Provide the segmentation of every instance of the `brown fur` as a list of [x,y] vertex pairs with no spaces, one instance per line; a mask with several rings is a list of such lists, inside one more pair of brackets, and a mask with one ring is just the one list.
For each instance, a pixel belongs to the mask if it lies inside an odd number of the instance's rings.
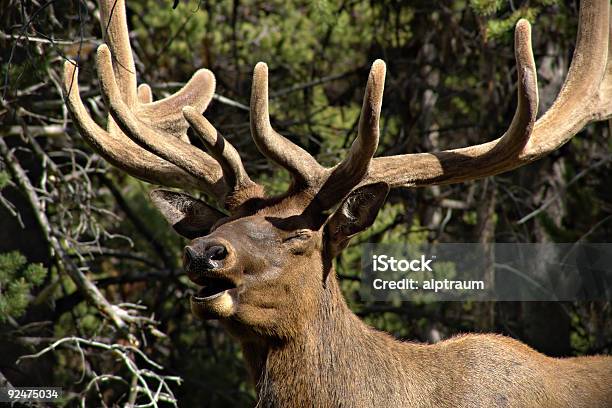
[[[233,216],[221,219],[207,236],[196,239],[189,245],[197,251],[204,251],[209,244],[225,245],[229,252],[217,271],[190,271],[190,277],[200,284],[212,273],[231,277],[237,287],[231,291],[233,300],[231,313],[205,302],[193,309],[202,318],[219,318],[228,331],[241,343],[251,379],[258,391],[258,407],[573,407],[612,407],[612,357],[550,358],[513,339],[497,335],[461,335],[433,345],[401,342],[364,324],[348,307],[341,293],[331,261],[344,247],[352,235],[370,225],[387,192],[379,186],[367,186],[353,192],[334,214],[327,217],[307,209],[316,207],[310,195],[295,195],[276,202],[261,201],[255,206],[239,208]],[[286,239],[303,230],[307,232],[307,239],[292,241]]]
[[564,359],[549,358],[512,339],[496,335],[463,335],[432,345],[398,342],[386,334],[372,329],[359,320],[347,307],[334,280],[332,285],[320,293],[324,301],[320,303],[318,313],[301,336],[281,342],[241,339],[250,371],[257,379],[260,407],[496,407],[608,407],[612,402],[612,357],[595,357]]

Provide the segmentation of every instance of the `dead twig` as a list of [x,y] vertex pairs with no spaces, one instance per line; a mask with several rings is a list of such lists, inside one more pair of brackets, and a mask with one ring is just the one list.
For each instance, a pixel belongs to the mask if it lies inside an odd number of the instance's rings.
[[[160,374],[145,368],[139,368],[134,360],[133,355],[137,355],[149,365],[160,371],[164,367],[152,360],[138,348],[131,345],[113,344],[108,344],[93,340],[72,336],[60,339],[35,354],[23,356],[17,360],[17,364],[24,360],[38,358],[47,353],[53,351],[60,346],[70,343],[77,347],[80,354],[83,367],[85,367],[85,355],[82,350],[82,346],[108,351],[116,355],[132,375],[132,382],[130,386],[130,392],[128,406],[133,407],[157,407],[160,401],[167,402],[176,407],[178,402],[167,382],[173,382],[180,385],[182,381],[181,377]],[[107,381],[112,379],[127,383],[124,379],[115,375],[103,374],[94,376],[80,394],[81,398],[81,405],[85,406],[87,392],[99,382]],[[140,393],[146,396],[148,403],[140,404],[135,403]],[[154,392],[147,379],[152,380],[157,384]]]
[[129,333],[129,325],[154,324],[152,320],[146,317],[130,315],[127,311],[109,303],[99,290],[85,275],[67,254],[61,242],[55,234],[39,198],[25,171],[13,153],[2,138],[0,138],[0,154],[16,182],[27,198],[34,212],[36,219],[42,230],[60,269],[67,273],[88,301],[92,304],[102,313],[109,318],[115,327],[123,332]]

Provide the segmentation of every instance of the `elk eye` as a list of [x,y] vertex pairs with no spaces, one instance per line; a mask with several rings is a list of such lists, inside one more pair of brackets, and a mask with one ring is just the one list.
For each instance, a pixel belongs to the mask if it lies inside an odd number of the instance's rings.
[[310,230],[299,230],[297,231],[296,231],[291,235],[284,238],[283,242],[297,241],[301,241],[308,240],[311,236],[312,234]]

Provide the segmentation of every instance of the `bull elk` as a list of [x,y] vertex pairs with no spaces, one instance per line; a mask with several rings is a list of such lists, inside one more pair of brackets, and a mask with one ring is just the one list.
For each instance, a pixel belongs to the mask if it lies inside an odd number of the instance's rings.
[[[518,79],[518,101],[515,114],[506,132],[497,139],[477,145],[445,151],[373,158],[379,140],[379,120],[386,68],[383,60],[374,61],[369,74],[356,139],[344,159],[334,167],[324,168],[310,154],[272,129],[268,109],[268,68],[263,62],[255,65],[250,106],[251,134],[260,152],[290,173],[293,182],[285,194],[271,198],[247,174],[236,149],[202,116],[213,96],[216,80],[211,72],[201,68],[177,94],[155,102],[147,84],[136,87],[135,66],[129,42],[124,0],[101,0],[100,5],[105,43],[96,52],[101,93],[110,113],[106,130],[97,125],[88,114],[79,95],[76,63],[69,61],[64,66],[64,89],[66,102],[81,135],[106,160],[131,175],[154,184],[201,191],[215,198],[224,212],[186,194],[169,190],[152,190],[151,199],[176,231],[191,240],[184,250],[184,266],[189,278],[202,289],[189,299],[193,313],[201,319],[218,319],[241,344],[250,375],[258,391],[259,407],[612,407],[612,356],[552,359],[513,339],[497,335],[463,335],[431,345],[402,342],[367,326],[348,308],[337,281],[332,260],[346,247],[349,240],[372,224],[390,188],[456,183],[502,173],[531,162],[557,149],[590,122],[612,117],[612,59],[608,53],[610,9],[609,0],[585,0],[581,2],[577,43],[566,80],[552,107],[539,120],[536,69],[532,52],[530,24],[522,19],[515,28],[515,50]],[[190,144],[186,132],[190,126],[207,148],[207,153]]]

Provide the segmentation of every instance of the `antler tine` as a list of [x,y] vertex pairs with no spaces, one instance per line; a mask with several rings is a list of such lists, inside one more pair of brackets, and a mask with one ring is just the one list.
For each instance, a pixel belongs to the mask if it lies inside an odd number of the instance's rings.
[[[104,40],[110,50],[113,60],[113,70],[122,98],[129,108],[138,113],[139,117],[144,118],[154,127],[187,141],[187,125],[182,115],[182,106],[191,106],[203,112],[211,101],[214,91],[214,76],[205,70],[198,70],[183,88],[174,94],[154,103],[149,85],[143,84],[136,91],[136,74],[133,56],[130,45],[124,0],[100,0],[100,16]],[[108,130],[117,130],[111,116]]]
[[311,186],[324,172],[323,168],[310,154],[275,131],[270,124],[268,105],[268,67],[264,62],[258,62],[254,69],[250,109],[250,119],[252,136],[259,150],[267,157],[290,172],[296,184],[301,187]]
[[406,186],[419,186],[439,184],[447,184],[484,177],[502,172],[514,168],[528,142],[534,126],[537,113],[538,101],[536,68],[531,47],[531,29],[527,20],[519,20],[515,30],[515,53],[518,76],[518,102],[514,117],[507,131],[498,139],[485,143],[468,147],[432,153],[409,154],[376,158],[372,160],[370,171],[363,184],[385,181],[393,187]]
[[138,86],[137,91],[138,101],[142,104],[147,104],[152,103],[153,100],[152,91],[149,85],[147,84],[142,84]]
[[518,79],[518,90],[517,107],[512,121],[507,131],[491,151],[489,155],[500,155],[500,158],[506,158],[510,160],[518,154],[528,142],[536,120],[539,101],[537,82],[537,72],[533,54],[531,38],[531,25],[527,20],[522,19],[517,22],[515,30],[515,56]]
[[[201,181],[206,187],[206,191],[219,198],[225,196],[225,188],[219,164],[199,149],[176,138],[164,137],[154,129],[148,126],[137,117],[129,108],[127,104],[123,101],[113,73],[110,51],[106,45],[102,44],[98,49],[97,61],[101,92],[112,116],[125,134],[137,144],[166,160],[174,164],[192,176]],[[210,82],[214,83],[212,77]]]
[[98,126],[96,122],[90,117],[80,97],[78,82],[78,69],[75,61],[66,61],[64,66],[63,90],[67,105],[74,119],[74,122],[80,133],[93,148],[112,164],[132,175],[143,180],[156,184],[178,187],[195,188],[202,188],[201,182],[176,166],[141,148],[129,139],[121,140]]
[[358,129],[358,135],[344,160],[333,168],[329,177],[317,195],[319,203],[324,209],[329,209],[360,183],[368,171],[370,163],[378,145],[379,137],[379,124],[383,95],[386,70],[385,63],[381,60],[376,60],[371,67],[364,96]]
[[224,138],[210,122],[195,109],[191,107],[185,107],[183,110],[184,117],[189,123],[194,131],[209,150],[211,154],[222,166],[225,180],[229,187],[229,191],[226,198],[226,207],[230,210],[237,207],[246,201],[251,198],[264,196],[263,188],[251,180],[243,165],[242,161],[238,152],[231,143]]
[[125,103],[129,106],[134,106],[137,100],[136,87],[136,70],[129,40],[125,3],[125,0],[102,0],[99,2],[100,10],[100,19],[104,42],[110,46],[111,52],[115,60],[114,68],[114,72]]

